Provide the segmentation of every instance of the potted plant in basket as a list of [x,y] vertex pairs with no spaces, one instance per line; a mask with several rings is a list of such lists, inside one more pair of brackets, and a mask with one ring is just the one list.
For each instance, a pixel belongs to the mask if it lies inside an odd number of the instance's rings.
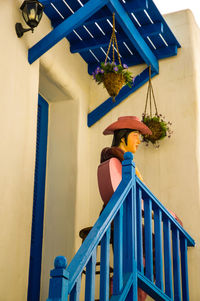
[[135,79],[130,71],[127,70],[128,66],[125,64],[122,65],[120,64],[117,65],[115,62],[104,62],[106,63],[101,63],[100,67],[95,68],[97,69],[93,72],[93,77],[98,84],[104,83],[103,84],[104,86],[107,90],[109,94],[113,99],[114,102],[115,98],[118,94],[122,87],[125,85],[129,86],[131,88]]
[[[170,122],[165,121],[165,117],[158,113],[156,102],[151,81],[151,67],[149,67],[149,82],[147,92],[145,108],[144,112],[142,116],[142,121],[149,127],[152,132],[152,135],[143,135],[143,140],[146,144],[146,146],[148,146],[150,141],[157,149],[159,146],[159,141],[165,138],[166,137],[170,138],[173,132],[170,127],[171,127],[172,123]],[[155,112],[155,114],[152,114],[152,97],[153,99],[154,106]],[[147,107],[149,103],[149,113],[147,113]]]
[[[106,56],[105,62],[102,62],[99,67],[97,67],[95,71],[93,73],[93,77],[98,84],[104,83],[103,84],[107,91],[112,98],[115,102],[115,98],[118,94],[121,89],[124,85],[128,85],[131,88],[133,84],[134,80],[133,76],[130,71],[127,70],[128,66],[125,64],[122,65],[119,52],[116,36],[115,31],[115,15],[113,12],[113,28],[111,37]],[[107,62],[107,61],[111,46],[112,46],[113,52],[113,61],[111,62]],[[117,52],[119,64],[115,64],[115,49]]]

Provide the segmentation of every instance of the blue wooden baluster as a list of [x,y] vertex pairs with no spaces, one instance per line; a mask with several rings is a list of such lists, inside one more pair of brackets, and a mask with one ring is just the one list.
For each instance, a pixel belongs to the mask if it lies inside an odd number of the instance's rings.
[[114,220],[114,266],[113,285],[113,295],[118,295],[120,292],[123,286],[123,266],[122,264],[123,260],[122,256],[123,244],[123,207],[121,207]]
[[183,301],[189,301],[189,287],[188,274],[188,270],[187,253],[187,239],[183,237],[182,236],[180,241],[181,257],[181,261],[182,279],[182,293]]
[[66,258],[62,256],[59,256],[55,258],[54,265],[55,269],[51,270],[50,274],[52,278],[50,279],[49,292],[49,296],[47,300],[48,301],[67,301],[68,299],[68,285],[69,273],[65,270],[67,266],[67,262]]
[[157,207],[154,211],[154,224],[155,242],[155,260],[156,278],[156,284],[162,291],[164,290],[163,279],[163,267],[162,248],[162,213],[160,209],[158,208]]
[[108,301],[109,299],[109,267],[110,249],[110,226],[104,235],[101,241],[101,246],[100,273],[100,301]]
[[144,273],[143,258],[143,245],[142,228],[142,210],[141,206],[142,202],[142,192],[141,188],[137,187],[136,202],[136,217],[137,225],[136,223],[137,233],[137,266],[138,270],[142,273]]
[[[79,301],[80,294],[81,284],[81,275],[80,275],[75,284],[72,290],[70,295],[70,299],[68,300],[73,301]],[[67,299],[65,300],[67,301]]]
[[181,289],[180,270],[180,252],[179,243],[180,239],[179,230],[176,228],[172,230],[173,251],[173,264],[174,282],[174,299],[177,301],[181,301]]
[[128,182],[132,179],[133,186],[126,199],[124,203],[123,222],[124,230],[123,234],[125,238],[123,241],[123,269],[124,273],[133,273],[133,284],[131,287],[126,300],[132,300],[137,301],[137,256],[136,233],[136,182],[135,169],[135,165],[133,161],[133,154],[129,152],[124,154],[124,160],[122,163],[122,179]]
[[86,277],[85,294],[85,300],[88,301],[94,301],[95,293],[95,280],[96,262],[96,248],[93,252],[89,261],[87,264],[86,269]]
[[144,219],[145,237],[145,261],[146,275],[149,280],[153,281],[153,256],[152,237],[152,202],[150,198],[145,198],[144,203]]
[[164,258],[165,276],[165,293],[171,298],[173,298],[172,278],[172,269],[171,250],[171,225],[170,221],[166,216],[163,221],[164,239]]

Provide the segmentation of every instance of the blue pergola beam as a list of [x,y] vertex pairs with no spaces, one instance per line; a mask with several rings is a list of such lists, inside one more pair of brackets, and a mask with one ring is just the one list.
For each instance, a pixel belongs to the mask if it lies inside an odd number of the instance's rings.
[[[168,45],[170,46],[159,48],[154,50],[154,53],[156,57],[158,60],[174,56],[178,55],[177,54],[177,45]],[[135,55],[130,55],[125,57],[125,59],[122,59],[123,63],[124,63],[130,67],[133,66],[144,63],[143,59],[137,54],[133,54]],[[91,75],[94,70],[99,66],[99,63],[95,63],[93,64],[89,64],[88,67],[88,73]]]
[[151,65],[152,70],[156,72],[157,73],[159,73],[159,67],[158,62],[155,56],[144,40],[131,20],[128,15],[126,11],[119,1],[117,0],[109,0],[109,2],[108,6],[111,11],[111,12],[115,12],[116,16],[116,18],[118,22],[126,33],[132,43],[136,49],[148,66]]
[[[119,105],[123,100],[138,89],[143,85],[149,80],[149,68],[146,68],[144,71],[135,78],[134,84],[132,88],[126,87],[128,86],[123,87],[116,98],[116,102],[113,102],[111,97],[109,98],[100,105],[98,107],[88,114],[88,127],[90,127],[99,120],[110,111],[115,107]],[[154,70],[152,73],[152,77],[156,75],[157,74]]]
[[[79,41],[75,43],[71,43],[70,46],[70,50],[72,53],[83,52],[90,50],[108,46],[110,41],[110,37],[106,36],[108,37],[104,37],[97,39],[99,40],[94,39]],[[158,34],[163,32],[163,26],[161,22],[157,23],[143,26],[140,30],[142,32],[140,32],[143,38],[145,38],[148,36],[158,35]],[[117,41],[119,45],[121,41],[122,42],[127,42],[130,40],[129,39],[124,37],[124,32],[122,35],[122,32],[118,31],[117,34]],[[104,21],[106,22],[106,18]]]
[[31,48],[29,49],[28,58],[30,64],[34,62],[36,60],[62,39],[65,37],[75,29],[84,23],[89,17],[95,13],[105,5],[107,4],[109,0],[89,0],[86,4],[65,20],[36,44]]
[[132,1],[125,1],[127,2],[123,4],[124,8],[129,12],[133,12],[134,13],[142,11],[140,10],[144,11],[144,9],[148,10],[148,0],[136,0]]

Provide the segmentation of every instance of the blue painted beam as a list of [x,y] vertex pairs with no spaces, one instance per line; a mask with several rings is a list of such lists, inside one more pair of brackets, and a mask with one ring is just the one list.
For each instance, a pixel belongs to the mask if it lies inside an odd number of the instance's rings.
[[[100,38],[96,39],[92,39],[81,41],[76,42],[78,43],[71,43],[70,47],[70,51],[73,53],[88,51],[90,49],[94,49],[108,46],[110,41],[110,36]],[[154,35],[158,35],[158,34],[163,32],[163,26],[161,22],[157,22],[159,23],[143,26],[142,28],[137,27],[140,32],[143,38],[145,38],[148,36],[150,37]],[[128,37],[126,38],[125,39],[124,32],[119,32],[118,30],[117,35],[117,41],[119,45],[122,42],[127,42],[129,41]],[[106,22],[106,19],[104,19],[104,22]]]
[[145,8],[147,10],[149,5],[148,4],[149,1],[147,0],[135,0],[133,1],[126,1],[126,3],[123,3],[124,8],[129,12],[133,12],[133,13],[137,12],[144,11]]
[[[99,120],[106,114],[110,111],[115,107],[119,105],[120,103],[144,84],[148,81],[149,77],[149,69],[147,68],[140,74],[135,78],[135,80],[134,84],[132,88],[130,88],[126,86],[122,88],[120,92],[116,98],[116,102],[113,102],[111,97],[109,98],[99,106],[91,112],[88,115],[88,124],[89,128],[91,126]],[[152,71],[152,77],[156,75],[156,73]]]
[[139,272],[138,273],[138,286],[144,290],[145,292],[155,300],[160,301],[172,301],[172,299],[170,298],[162,291],[151,281],[145,276]]
[[103,6],[107,4],[109,0],[89,0],[86,4],[77,11],[75,13],[65,20],[54,29],[30,49],[29,48],[28,59],[30,64],[34,62],[36,60],[62,39],[83,23],[93,14],[103,7]]
[[129,17],[126,11],[119,1],[120,0],[109,0],[109,4],[108,5],[109,9],[113,12],[115,12],[116,18],[116,19],[126,33],[126,35],[128,35],[131,42],[139,53],[148,66],[151,65],[152,72],[153,71],[155,71],[158,75],[159,71],[159,67],[157,59],[153,53],[140,34],[130,18]]
[[[177,46],[175,45],[169,45],[168,47],[164,47],[154,50],[154,53],[156,57],[158,60],[170,57],[177,55]],[[125,57],[124,59],[122,58],[123,63],[127,64],[128,66],[129,67],[137,65],[142,64],[144,63],[143,59],[140,57],[138,53],[134,53],[134,55],[130,55]],[[99,63],[95,63],[93,64],[89,64],[88,67],[88,73],[91,75],[94,70],[99,66]]]

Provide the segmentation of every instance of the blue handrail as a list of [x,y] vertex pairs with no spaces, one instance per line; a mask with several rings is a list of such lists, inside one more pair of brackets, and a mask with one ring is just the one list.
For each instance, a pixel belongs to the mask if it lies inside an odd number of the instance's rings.
[[[173,217],[152,193],[135,175],[135,166],[133,162],[133,155],[130,153],[125,153],[122,165],[122,180],[112,197],[78,251],[67,268],[66,260],[62,256],[55,259],[55,269],[51,271],[51,275],[48,301],[67,301],[70,295],[70,301],[79,300],[80,291],[82,282],[85,280],[85,301],[93,301],[95,298],[95,281],[96,259],[96,251],[99,244],[101,245],[100,272],[100,301],[131,300],[138,301],[138,286],[153,298],[157,300],[168,300],[184,301],[189,300],[189,293],[187,259],[187,247],[195,245],[194,241],[178,222]],[[110,243],[112,239],[113,249],[113,289],[111,289],[109,272],[110,260]],[[81,275],[86,267],[86,278],[84,279]],[[141,209],[143,204],[144,210]]]

